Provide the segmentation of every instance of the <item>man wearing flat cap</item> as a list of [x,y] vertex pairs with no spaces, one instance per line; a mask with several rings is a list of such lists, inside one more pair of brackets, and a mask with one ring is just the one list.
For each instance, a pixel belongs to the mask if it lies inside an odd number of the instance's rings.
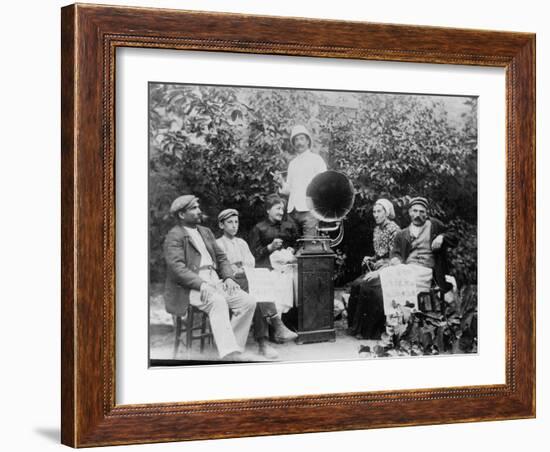
[[[239,212],[235,209],[228,208],[221,211],[218,215],[218,224],[223,233],[221,237],[217,239],[217,243],[225,253],[233,271],[235,281],[240,285],[243,290],[247,291],[246,283],[245,268],[255,268],[255,259],[251,252],[247,243],[241,238],[236,236],[239,229]],[[240,280],[243,280],[242,284]]]
[[433,278],[439,287],[445,292],[451,289],[452,285],[446,281],[445,276],[448,272],[448,266],[446,252],[447,248],[456,245],[456,237],[438,220],[428,216],[429,206],[427,199],[423,197],[415,197],[410,200],[408,212],[411,220],[410,225],[397,233],[390,256],[392,265],[403,264],[408,264],[415,274],[416,284],[419,291],[429,290]]
[[327,166],[323,159],[318,153],[312,152],[313,141],[310,133],[304,125],[296,125],[291,129],[290,140],[291,144],[297,155],[289,164],[286,182],[279,173],[276,173],[275,180],[280,186],[279,192],[283,195],[289,195],[287,210],[290,215],[298,226],[300,236],[313,236],[317,235],[317,229],[318,221],[311,213],[307,203],[306,196],[307,187],[315,176],[327,170]]
[[[171,205],[170,212],[179,222],[169,231],[164,242],[164,255],[167,266],[167,273],[164,296],[166,309],[170,314],[184,316],[190,303],[208,314],[213,334],[220,358],[230,360],[239,358],[244,349],[250,328],[256,305],[255,299],[240,289],[238,284],[232,278],[233,272],[224,252],[217,243],[211,230],[200,225],[202,218],[198,198],[192,195],[185,195],[177,198]],[[229,309],[233,313],[230,320]]]
[[[226,254],[233,271],[235,280],[244,291],[249,292],[249,283],[245,270],[252,273],[256,263],[248,245],[244,240],[236,236],[239,229],[239,212],[234,209],[225,209],[219,213],[218,218],[219,227],[224,232],[217,242]],[[286,328],[279,315],[275,302],[257,300],[256,310],[253,319],[253,327],[254,337],[259,347],[259,353],[266,358],[273,360],[278,359],[279,355],[267,342],[269,324],[273,327],[275,336],[283,341],[287,341],[297,338],[296,334]]]

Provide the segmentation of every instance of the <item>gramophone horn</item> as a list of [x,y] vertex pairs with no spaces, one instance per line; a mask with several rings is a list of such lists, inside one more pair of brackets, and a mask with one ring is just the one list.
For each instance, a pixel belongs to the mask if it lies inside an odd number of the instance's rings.
[[306,192],[306,199],[308,207],[313,215],[321,221],[328,222],[338,222],[344,218],[349,212],[353,205],[355,196],[353,187],[349,179],[342,173],[330,170],[319,174],[314,177],[308,186]]

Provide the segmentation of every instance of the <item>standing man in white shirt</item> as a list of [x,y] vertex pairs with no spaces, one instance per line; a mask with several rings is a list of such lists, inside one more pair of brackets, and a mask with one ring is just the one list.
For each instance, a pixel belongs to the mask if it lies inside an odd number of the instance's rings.
[[[255,299],[242,290],[233,278],[233,271],[224,251],[219,247],[211,230],[200,225],[202,217],[197,196],[185,195],[177,198],[171,205],[170,212],[179,222],[169,231],[164,242],[164,255],[167,271],[164,296],[166,311],[174,315],[185,316],[189,303],[208,314],[212,331],[220,358],[227,360],[241,360],[256,306]],[[230,309],[232,313],[231,320],[229,314]]]
[[281,194],[289,196],[287,210],[298,226],[299,232],[301,236],[313,236],[317,235],[317,230],[318,220],[311,214],[306,201],[306,191],[309,184],[316,175],[327,170],[326,164],[320,155],[311,151],[313,142],[310,134],[306,127],[302,125],[297,125],[292,128],[290,139],[291,143],[297,154],[295,158],[289,163],[288,172],[286,182],[279,173],[275,173],[275,180],[280,186],[279,190]]

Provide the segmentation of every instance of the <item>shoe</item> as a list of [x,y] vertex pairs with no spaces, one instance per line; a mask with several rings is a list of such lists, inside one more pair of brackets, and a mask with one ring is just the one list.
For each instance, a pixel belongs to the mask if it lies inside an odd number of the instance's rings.
[[227,354],[220,358],[223,361],[231,362],[242,361],[242,353],[238,351],[234,351]]
[[279,355],[276,350],[272,347],[264,340],[258,343],[259,347],[259,354],[269,360],[275,360],[279,359]]
[[276,343],[286,342],[294,340],[299,336],[296,333],[288,329],[284,324],[279,316],[275,316],[270,318],[270,322],[273,327],[274,331],[274,339]]
[[239,351],[234,351],[220,358],[221,361],[232,363],[246,363],[253,362],[257,360],[257,356],[250,352],[246,351],[241,352]]
[[278,339],[274,336],[273,332],[270,331],[269,337],[269,341],[276,344],[281,344],[285,343],[285,341],[280,339]]

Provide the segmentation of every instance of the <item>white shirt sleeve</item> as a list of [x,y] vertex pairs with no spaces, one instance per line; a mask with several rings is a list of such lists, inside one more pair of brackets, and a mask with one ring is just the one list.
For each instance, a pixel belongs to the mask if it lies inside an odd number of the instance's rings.
[[286,187],[285,187],[289,194],[292,193],[293,188],[295,185],[295,180],[294,182],[296,169],[295,170],[296,165],[294,160],[293,160],[289,163],[288,170],[287,179],[286,183]]
[[319,173],[327,171],[327,166],[324,160],[320,155],[319,157]]
[[255,266],[255,259],[251,252],[249,247],[247,243],[242,239],[239,238],[239,244],[241,248],[243,256],[243,265],[246,267],[250,268],[254,268]]

